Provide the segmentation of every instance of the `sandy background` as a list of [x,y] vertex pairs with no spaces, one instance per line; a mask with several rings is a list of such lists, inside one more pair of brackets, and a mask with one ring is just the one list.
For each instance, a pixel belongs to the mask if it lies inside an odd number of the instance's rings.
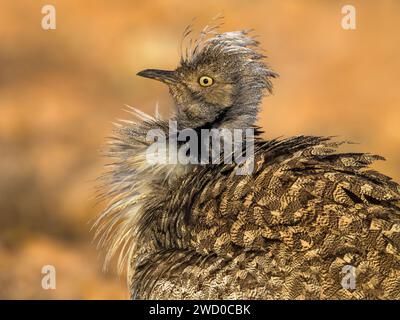
[[[174,68],[178,62],[179,42],[184,28],[196,16],[199,29],[220,12],[225,16],[224,31],[254,27],[269,58],[269,63],[282,76],[275,82],[275,95],[265,99],[260,121],[268,137],[308,134],[336,135],[359,142],[353,149],[381,154],[389,160],[376,165],[380,170],[400,181],[400,36],[400,1],[350,1],[357,8],[357,30],[347,32],[341,28],[341,8],[347,1],[184,1],[50,1],[57,9],[57,30],[45,31],[41,28],[41,7],[49,2],[28,0],[1,0],[0,5],[0,298],[90,299],[127,298],[124,275],[118,276],[114,269],[107,273],[101,271],[102,257],[91,243],[90,222],[102,208],[93,201],[95,178],[101,173],[104,162],[98,153],[112,129],[111,121],[129,116],[121,110],[126,103],[150,112],[158,100],[165,116],[171,111],[171,102],[166,88],[159,83],[134,76],[139,71],[146,68]],[[57,290],[41,289],[41,267],[47,264],[55,265],[57,272]]]

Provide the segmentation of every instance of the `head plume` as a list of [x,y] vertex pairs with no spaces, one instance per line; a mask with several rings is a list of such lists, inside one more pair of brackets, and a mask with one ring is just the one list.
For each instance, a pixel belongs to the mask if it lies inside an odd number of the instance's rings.
[[[190,24],[184,31],[182,43],[186,43],[185,49],[181,48],[181,52],[180,67],[176,70],[180,73],[185,75],[191,72],[191,70],[199,70],[198,75],[205,71],[212,74],[226,74],[224,81],[234,84],[232,103],[230,106],[222,111],[225,113],[224,120],[226,127],[235,127],[239,128],[252,126],[256,120],[258,108],[265,91],[272,93],[273,84],[270,79],[278,76],[265,62],[265,56],[259,46],[259,42],[251,35],[252,29],[220,33],[219,28],[221,24],[206,26],[200,33],[198,37],[194,39],[189,36],[194,32]],[[210,108],[204,108],[210,115]],[[183,104],[188,104],[188,100],[183,100]],[[193,117],[193,113],[186,116]],[[182,119],[185,120],[184,113]]]

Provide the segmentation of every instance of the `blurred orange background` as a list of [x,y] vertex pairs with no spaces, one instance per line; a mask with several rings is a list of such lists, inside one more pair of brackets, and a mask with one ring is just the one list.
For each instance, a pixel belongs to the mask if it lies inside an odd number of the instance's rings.
[[[264,99],[260,122],[266,137],[287,136],[299,134],[335,135],[361,143],[351,147],[357,151],[367,151],[385,156],[388,160],[374,166],[400,181],[400,38],[400,1],[317,1],[313,0],[261,1],[160,1],[65,1],[1,0],[0,8],[0,298],[89,299],[128,299],[124,275],[118,276],[115,271],[101,272],[102,256],[91,242],[90,222],[102,208],[94,203],[95,179],[101,173],[105,160],[98,154],[112,130],[112,120],[129,117],[122,109],[125,103],[151,113],[158,100],[163,115],[167,116],[174,109],[166,88],[159,83],[134,76],[139,71],[146,68],[172,69],[178,64],[179,44],[183,30],[196,16],[196,25],[199,30],[219,12],[225,16],[222,32],[254,27],[273,69],[282,75],[275,82],[275,94]],[[43,290],[41,286],[41,267],[48,264],[55,265],[57,272],[57,290]],[[357,30],[341,29],[341,7],[347,4],[353,4],[357,11]],[[42,5],[55,5],[57,17],[57,30],[41,29]]]

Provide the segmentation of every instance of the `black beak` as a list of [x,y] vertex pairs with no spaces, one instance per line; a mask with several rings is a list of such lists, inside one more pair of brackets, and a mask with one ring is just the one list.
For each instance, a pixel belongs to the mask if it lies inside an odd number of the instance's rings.
[[153,79],[166,83],[172,83],[176,82],[175,72],[174,71],[170,71],[153,69],[148,69],[141,71],[136,75],[148,78]]

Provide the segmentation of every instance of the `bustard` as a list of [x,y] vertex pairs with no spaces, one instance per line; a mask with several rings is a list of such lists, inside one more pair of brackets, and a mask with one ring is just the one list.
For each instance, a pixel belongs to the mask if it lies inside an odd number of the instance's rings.
[[[271,78],[278,76],[264,62],[256,40],[246,31],[220,33],[211,28],[203,31],[197,40],[182,55],[180,65],[175,71],[145,70],[137,75],[158,80],[168,85],[177,110],[171,119],[177,122],[179,129],[256,129],[253,173],[245,175],[237,175],[238,163],[200,165],[149,164],[145,157],[150,143],[146,138],[147,131],[156,129],[167,134],[169,121],[131,109],[140,120],[118,122],[108,153],[114,159],[103,179],[104,195],[112,200],[95,225],[100,245],[108,248],[106,262],[118,251],[121,265],[127,265],[130,292],[133,299],[379,299],[400,298],[400,186],[388,177],[367,167],[381,156],[362,153],[341,153],[336,149],[343,143],[329,137],[301,136],[266,141],[260,138],[255,123],[264,92],[272,90]],[[355,279],[346,282],[346,271]]]

